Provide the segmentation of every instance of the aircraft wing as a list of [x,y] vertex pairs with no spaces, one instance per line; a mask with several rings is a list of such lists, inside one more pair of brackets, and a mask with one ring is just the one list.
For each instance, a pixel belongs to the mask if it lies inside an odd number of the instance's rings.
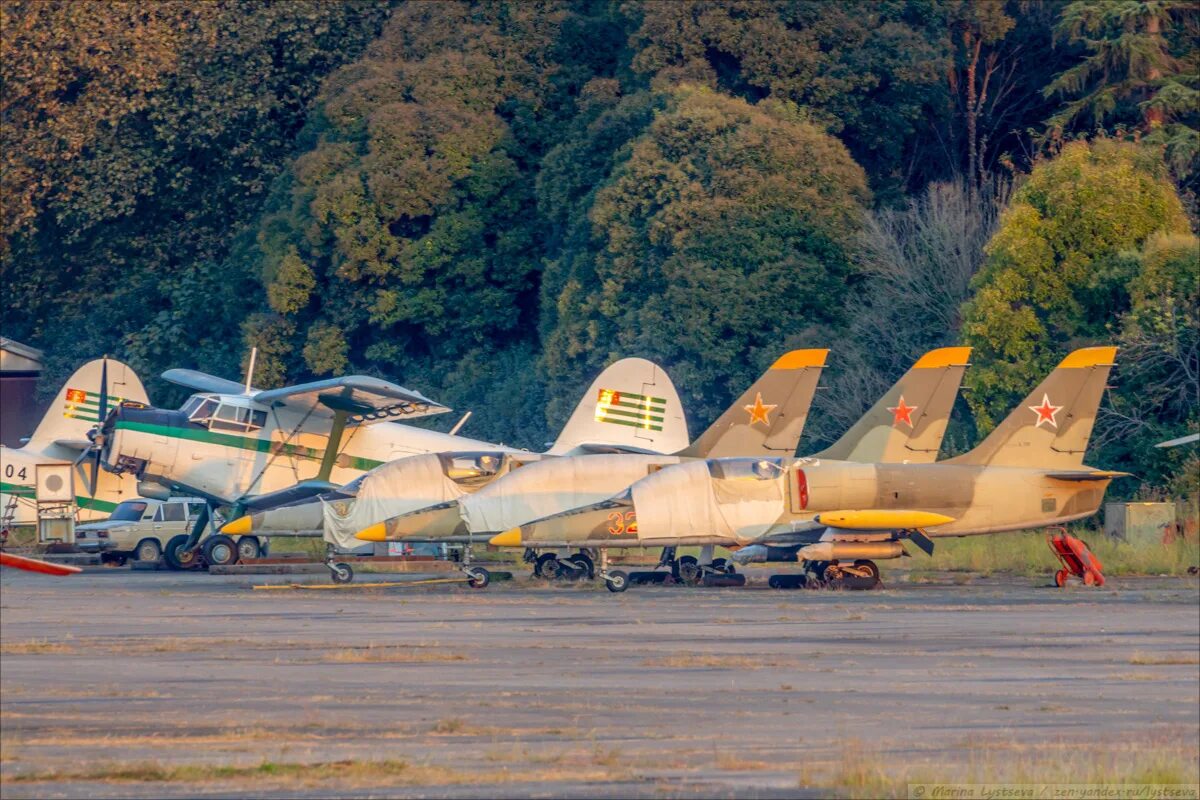
[[337,484],[326,481],[312,480],[305,480],[287,488],[242,499],[241,502],[246,510],[261,510],[273,508],[322,494],[339,490],[341,487]]
[[197,392],[223,394],[242,394],[246,388],[238,382],[215,376],[195,370],[174,368],[166,371],[160,376],[165,380],[190,389]]
[[58,446],[81,451],[90,449],[94,444],[86,439],[55,439],[53,443]]
[[1127,477],[1132,475],[1131,473],[1114,471],[1094,470],[1079,470],[1075,471],[1060,471],[1047,473],[1047,477],[1058,480],[1071,481],[1076,482],[1108,480],[1119,477]]
[[581,443],[562,455],[571,455],[576,450],[586,454],[626,454],[649,455],[664,455],[661,451],[636,447],[627,445],[604,443]]
[[259,391],[251,396],[255,402],[267,405],[278,403],[327,416],[338,410],[350,412],[350,425],[370,424],[403,417],[412,418],[448,412],[449,408],[431,400],[420,393],[381,379],[367,376],[351,375],[276,389]]

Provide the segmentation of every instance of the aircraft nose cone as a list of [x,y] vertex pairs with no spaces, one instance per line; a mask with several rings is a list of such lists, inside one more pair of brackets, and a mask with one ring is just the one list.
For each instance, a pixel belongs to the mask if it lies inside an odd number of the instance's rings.
[[490,545],[501,547],[518,547],[522,546],[522,535],[521,528],[517,527],[508,530],[494,536],[489,541]]
[[387,541],[387,531],[386,524],[382,523],[378,523],[362,530],[355,534],[355,538],[363,541],[374,542],[380,542]]
[[228,535],[241,535],[250,533],[253,528],[253,521],[251,515],[247,515],[238,518],[227,523],[221,528],[221,532]]

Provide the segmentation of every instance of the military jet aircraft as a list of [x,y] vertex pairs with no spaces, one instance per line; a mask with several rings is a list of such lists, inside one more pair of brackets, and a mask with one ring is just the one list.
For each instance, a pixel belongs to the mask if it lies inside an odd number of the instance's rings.
[[[600,453],[671,453],[688,445],[686,421],[676,390],[665,372],[652,362],[636,357],[613,362],[592,382],[553,445],[543,455],[470,440],[449,441],[445,450],[400,458],[378,466],[346,486],[311,498],[245,515],[226,524],[221,531],[224,536],[281,535],[298,531],[319,533],[333,546],[350,547],[362,544],[354,537],[357,531],[394,515],[461,497],[518,468],[548,457]],[[468,539],[454,540],[466,543],[464,568],[473,586],[487,585],[487,570],[471,565]],[[353,574],[348,565],[336,562],[331,570],[335,581],[349,581]]]
[[[781,358],[689,448],[672,457],[608,455],[586,459],[563,459],[532,465],[457,501],[462,528],[475,536],[487,536],[533,520],[612,497],[636,481],[663,468],[689,460],[735,456],[784,457],[795,453],[826,351],[796,351]],[[839,458],[924,461],[934,461],[967,361],[970,348],[947,348],[926,354],[901,378],[870,412],[827,451]],[[711,549],[703,552],[699,560],[689,556],[677,559],[675,548],[666,548],[659,563],[685,582],[697,582],[707,576],[723,575],[728,580],[736,570],[722,559],[713,560]],[[432,515],[445,513],[446,509],[436,507],[395,518],[359,534],[364,540],[422,540]],[[593,574],[593,560],[586,545],[567,558],[551,551],[538,556],[535,574],[550,576]],[[613,509],[605,520],[612,531],[625,530],[633,518]]]
[[0,447],[0,507],[7,525],[36,524],[35,480],[38,464],[74,464],[76,502],[80,521],[103,519],[122,501],[138,496],[135,478],[102,471],[88,435],[95,424],[106,416],[109,410],[125,403],[148,405],[146,392],[133,369],[117,360],[105,358],[88,362],[74,372],[57,394],[43,419],[25,445],[19,448]]
[[[686,436],[675,447],[655,453],[610,450],[581,457],[558,458],[544,462],[522,456],[512,457],[510,465],[466,490],[444,492],[437,503],[412,504],[391,514],[369,516],[356,537],[363,541],[455,542],[478,542],[487,538],[471,529],[463,512],[473,495],[490,486],[515,479],[517,466],[522,476],[549,463],[569,464],[568,473],[579,474],[578,470],[610,477],[632,467],[635,478],[645,474],[648,466],[676,463],[688,453],[699,452],[764,454],[793,452],[803,426],[828,350],[796,350],[780,358],[689,448]],[[591,556],[581,551],[559,565],[559,554],[548,553],[535,557],[535,574],[549,577],[567,569],[590,575],[594,572]],[[443,461],[443,473],[448,475],[456,466]]]
[[[601,573],[614,591],[622,590],[626,578],[607,569],[607,549],[695,544],[744,548],[800,546],[797,554],[815,580],[836,584],[847,576],[874,586],[879,574],[875,561],[903,556],[905,539],[931,555],[936,537],[984,534],[1064,524],[1094,514],[1111,479],[1127,474],[1087,468],[1082,461],[1117,348],[1094,347],[1073,351],[975,450],[939,463],[917,464],[854,463],[823,458],[712,459],[680,464],[643,478],[617,497],[531,522],[494,537],[491,543],[504,546],[566,545],[596,548],[600,553]],[[611,523],[614,513],[629,521],[619,527]]]

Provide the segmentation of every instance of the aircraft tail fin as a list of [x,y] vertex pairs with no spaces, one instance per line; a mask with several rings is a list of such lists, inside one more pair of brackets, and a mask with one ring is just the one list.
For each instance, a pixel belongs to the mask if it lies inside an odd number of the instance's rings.
[[836,460],[884,463],[933,463],[937,458],[956,397],[970,357],[971,347],[948,347],[926,352],[874,405],[870,410],[832,445],[812,457]]
[[87,432],[103,419],[107,412],[123,401],[133,401],[149,404],[148,396],[138,376],[130,366],[113,359],[97,359],[84,364],[70,377],[57,394],[29,441],[46,443],[69,441],[87,442]]
[[947,462],[974,465],[1038,467],[1061,469],[1081,466],[1110,371],[1115,362],[1117,347],[1103,346],[1080,349],[1069,354],[976,448]]
[[782,356],[753,384],[692,444],[680,455],[706,458],[770,455],[791,456],[795,454],[827,355],[828,349],[793,350]]
[[684,412],[675,387],[663,368],[645,359],[627,357],[608,366],[592,383],[548,453],[557,454],[598,446],[652,453],[675,453],[687,446],[689,440]]

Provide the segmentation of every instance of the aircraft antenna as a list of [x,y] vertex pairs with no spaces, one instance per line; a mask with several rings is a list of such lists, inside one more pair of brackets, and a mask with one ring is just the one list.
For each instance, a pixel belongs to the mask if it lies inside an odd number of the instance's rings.
[[245,382],[245,394],[250,394],[252,379],[254,373],[257,351],[257,347],[252,347],[247,370]]
[[473,411],[467,411],[463,416],[453,427],[450,431],[448,435],[456,435],[458,432],[465,424],[472,415]]

